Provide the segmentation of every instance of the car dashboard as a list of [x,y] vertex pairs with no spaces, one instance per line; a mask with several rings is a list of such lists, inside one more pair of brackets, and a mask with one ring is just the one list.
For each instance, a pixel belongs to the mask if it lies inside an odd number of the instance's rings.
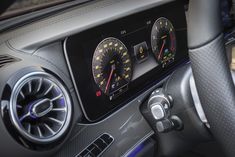
[[[100,119],[117,108],[124,105],[138,94],[152,86],[152,85],[166,76],[179,65],[188,61],[187,52],[187,40],[185,15],[183,5],[174,3],[166,5],[136,14],[93,28],[66,38],[64,45],[64,50],[66,58],[77,94],[80,98],[83,111],[89,121],[96,121]],[[171,12],[166,11],[171,9]]]
[[[189,63],[187,43],[187,28],[185,10],[185,5],[182,1],[160,0],[148,0],[144,1],[138,0],[103,0],[94,1],[70,8],[62,12],[6,32],[1,35],[0,44],[0,90],[1,100],[0,141],[8,142],[0,142],[1,150],[0,152],[6,156],[13,156],[16,152],[19,156],[50,156],[61,157],[100,156],[129,156],[149,139],[154,133],[142,115],[139,110],[140,105],[155,88],[160,87],[175,70]],[[9,151],[9,146],[14,152]]]

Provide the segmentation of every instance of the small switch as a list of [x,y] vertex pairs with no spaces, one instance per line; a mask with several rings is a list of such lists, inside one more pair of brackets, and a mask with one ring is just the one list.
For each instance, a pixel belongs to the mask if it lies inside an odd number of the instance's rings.
[[94,155],[86,149],[87,150],[85,150],[77,156],[75,157],[95,157],[95,155]]
[[86,149],[90,152],[95,148],[97,147],[93,144],[92,144]]
[[112,136],[107,134],[104,134],[97,139],[91,144],[87,147],[87,149],[83,151],[78,155],[75,157],[93,157],[100,156],[104,151],[104,150],[108,148],[108,147],[113,141],[114,140]]
[[100,150],[104,151],[103,150],[107,147],[107,145],[103,140],[99,139],[98,139],[93,143],[100,148]]
[[112,137],[106,134],[104,134],[101,136],[101,140],[102,138],[106,143],[108,146],[111,142],[112,144],[113,138]]
[[89,153],[82,157],[96,157],[96,156],[89,152]]
[[166,115],[164,108],[163,109],[162,105],[158,104],[154,105],[152,105],[151,108],[151,112],[153,116],[156,120],[160,120],[164,118]]
[[90,149],[89,150],[91,153],[92,154],[95,156],[97,156],[102,152],[98,147],[93,144],[91,145],[94,146]]
[[76,157],[82,157],[86,156],[89,152],[88,150],[84,150],[83,152],[79,154],[80,155]]
[[166,119],[162,121],[158,121],[156,124],[157,131],[161,133],[166,132],[167,132],[173,129],[174,125],[169,119]]

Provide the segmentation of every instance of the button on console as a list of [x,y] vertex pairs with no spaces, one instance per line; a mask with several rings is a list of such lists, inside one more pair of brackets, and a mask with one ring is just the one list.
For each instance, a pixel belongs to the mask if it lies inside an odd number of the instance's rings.
[[101,136],[101,140],[102,138],[108,146],[113,140],[114,139],[107,134],[105,134]]
[[99,139],[98,139],[93,143],[100,148],[102,150],[104,150],[107,146],[107,145],[103,140]]
[[102,135],[93,142],[83,151],[78,155],[75,157],[94,157],[99,156],[110,146],[114,139],[113,138],[113,137],[106,133]]
[[153,116],[156,120],[160,120],[164,118],[166,115],[164,108],[163,109],[162,105],[158,104],[154,105],[154,103],[151,107],[151,112]]

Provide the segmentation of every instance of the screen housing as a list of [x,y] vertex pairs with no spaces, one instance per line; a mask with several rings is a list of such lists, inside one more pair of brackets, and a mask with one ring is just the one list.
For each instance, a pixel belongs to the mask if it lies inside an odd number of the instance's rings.
[[[70,68],[70,72],[72,76],[74,85],[77,90],[77,94],[79,99],[85,116],[88,121],[93,122],[100,120],[132,100],[140,94],[145,91],[154,84],[155,84],[171,73],[179,66],[188,62],[187,34],[185,12],[183,3],[179,2],[171,2],[171,3],[164,5],[139,13],[114,21],[104,24],[69,37],[64,42],[65,55],[67,59],[67,63]],[[97,45],[103,40],[109,37],[113,37],[118,39],[125,44],[133,61],[134,71],[144,71],[142,74],[132,80],[128,86],[128,90],[123,94],[111,101],[110,101],[108,97],[104,95],[97,97],[95,92],[100,91],[93,78],[92,71],[92,57]],[[145,62],[137,63],[134,58],[133,47],[142,42],[146,42],[148,47],[149,57],[154,57],[151,48],[151,30],[154,23],[159,17],[164,17],[170,20],[175,28],[177,48],[174,62],[165,67],[164,68],[155,61],[156,65],[153,69],[145,71],[145,66],[137,67]]]

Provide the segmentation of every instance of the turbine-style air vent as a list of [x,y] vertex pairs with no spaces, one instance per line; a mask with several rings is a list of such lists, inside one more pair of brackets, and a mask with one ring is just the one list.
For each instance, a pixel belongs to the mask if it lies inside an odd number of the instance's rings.
[[55,77],[49,74],[42,72],[35,73],[31,73],[27,75],[22,78],[15,84],[10,100],[10,118],[14,125],[20,133],[22,135],[31,142],[45,144],[52,142],[59,139],[66,131],[69,125],[71,117],[71,104],[69,96],[66,89],[64,87]]
[[0,68],[4,66],[13,62],[17,62],[15,61],[19,60],[9,55],[0,55]]

